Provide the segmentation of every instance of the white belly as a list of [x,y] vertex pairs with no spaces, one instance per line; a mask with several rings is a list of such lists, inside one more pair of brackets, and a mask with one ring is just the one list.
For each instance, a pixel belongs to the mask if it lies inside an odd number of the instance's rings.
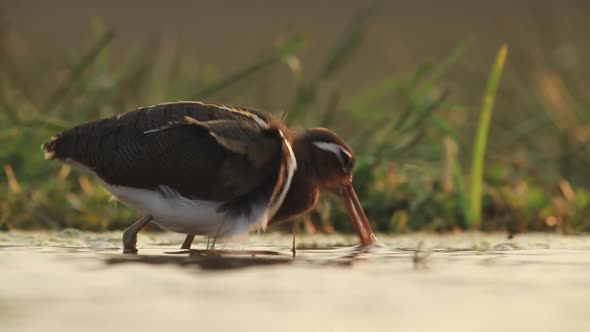
[[[101,181],[104,187],[119,200],[129,207],[154,218],[154,222],[166,229],[174,232],[199,235],[210,235],[231,236],[244,234],[251,230],[265,229],[268,221],[267,212],[267,204],[260,204],[254,207],[248,216],[244,215],[229,217],[226,212],[221,212],[217,209],[224,203],[188,199],[178,195],[167,195],[167,197],[156,191],[120,186],[113,186]],[[164,190],[170,191],[169,187]]]

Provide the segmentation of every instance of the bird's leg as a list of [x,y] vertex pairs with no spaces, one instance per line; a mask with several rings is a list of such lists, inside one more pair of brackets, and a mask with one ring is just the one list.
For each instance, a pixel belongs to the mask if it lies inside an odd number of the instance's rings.
[[292,241],[292,255],[294,259],[296,256],[296,232],[297,226],[296,221],[294,221],[292,227],[293,225],[292,232],[292,236],[293,234]]
[[136,249],[137,237],[137,233],[146,225],[153,219],[152,216],[147,215],[142,217],[124,231],[122,241],[123,239],[123,253],[128,254],[135,254],[139,251]]
[[214,249],[218,235],[219,235],[219,230],[214,237],[212,242],[210,248],[208,248],[209,253],[213,253],[214,251]]
[[224,224],[226,219],[224,218],[219,227],[213,239],[213,241],[210,248],[209,247],[209,251],[211,254],[214,250],[214,246],[215,248],[216,241],[219,235]]
[[181,249],[190,249],[193,241],[195,237],[195,235],[193,234],[187,234],[187,235],[181,247]]

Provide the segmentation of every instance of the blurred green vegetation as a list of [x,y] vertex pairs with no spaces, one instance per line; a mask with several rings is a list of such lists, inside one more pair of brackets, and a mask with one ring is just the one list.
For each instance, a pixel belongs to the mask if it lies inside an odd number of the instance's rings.
[[[41,64],[24,68],[19,65],[4,26],[0,33],[0,146],[0,229],[60,228],[73,227],[88,230],[118,229],[128,226],[138,214],[109,200],[111,196],[94,181],[66,165],[44,160],[40,145],[57,132],[80,123],[161,102],[176,100],[207,100],[222,103],[216,96],[234,85],[256,79],[255,74],[276,66],[289,67],[295,90],[287,118],[288,124],[300,127],[326,126],[342,134],[356,151],[357,161],[354,183],[372,225],[377,232],[452,231],[476,229],[514,233],[530,231],[548,231],[578,233],[590,230],[590,200],[589,177],[577,171],[590,165],[587,147],[590,140],[590,103],[575,91],[557,68],[537,65],[531,91],[513,91],[525,94],[532,105],[526,121],[510,127],[499,135],[487,134],[496,117],[510,122],[510,110],[492,111],[497,90],[518,89],[511,84],[503,85],[500,77],[504,60],[510,63],[511,57],[503,46],[494,65],[494,54],[489,54],[490,77],[486,91],[481,91],[482,105],[462,105],[453,100],[453,90],[444,84],[444,76],[461,58],[469,56],[472,41],[459,41],[446,57],[411,69],[401,75],[384,73],[381,79],[353,94],[344,96],[334,88],[326,89],[324,83],[343,70],[362,41],[375,7],[368,7],[358,11],[333,45],[326,45],[326,52],[315,75],[304,74],[298,53],[305,47],[306,35],[286,38],[263,56],[229,75],[221,76],[209,69],[197,71],[192,59],[176,49],[156,48],[149,44],[129,46],[125,59],[113,59],[111,47],[117,33],[99,23],[94,23],[95,39],[82,54],[65,53],[64,64]],[[308,231],[352,231],[352,226],[342,206],[330,196],[323,197],[314,211],[298,221]],[[486,154],[486,139],[489,144],[523,148],[501,155]],[[463,119],[480,118],[479,127]],[[290,230],[290,226],[280,225],[279,229]],[[536,136],[540,129],[544,137]]]

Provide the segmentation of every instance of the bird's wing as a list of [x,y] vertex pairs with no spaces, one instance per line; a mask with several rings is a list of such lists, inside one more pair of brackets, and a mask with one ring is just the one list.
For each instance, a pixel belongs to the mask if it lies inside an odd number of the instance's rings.
[[276,182],[288,170],[284,165],[284,139],[280,130],[270,125],[271,118],[265,117],[265,113],[256,113],[249,110],[229,108],[222,106],[194,103],[178,104],[174,103],[130,112],[124,115],[90,123],[74,128],[59,135],[45,148],[54,151],[56,158],[74,160],[92,170],[101,178],[110,184],[147,189],[157,189],[166,186],[186,197],[204,200],[228,201],[238,198],[262,187],[273,189]]
[[146,131],[146,133],[150,133],[168,130],[185,125],[189,126],[194,125],[199,126],[207,130],[217,143],[227,150],[243,156],[247,157],[254,167],[258,168],[268,163],[270,159],[277,156],[277,148],[279,144],[276,128],[263,127],[256,123],[248,120],[248,122],[235,119],[229,119],[205,121],[200,121],[190,116],[185,116],[181,121],[173,121],[162,127]]

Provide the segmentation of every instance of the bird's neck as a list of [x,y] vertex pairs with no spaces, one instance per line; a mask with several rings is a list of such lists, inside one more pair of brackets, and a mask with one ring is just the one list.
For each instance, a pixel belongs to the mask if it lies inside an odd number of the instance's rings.
[[311,143],[307,140],[303,134],[296,135],[293,138],[292,142],[294,155],[297,161],[297,169],[294,175],[288,192],[281,206],[271,221],[271,223],[282,221],[294,218],[302,214],[307,212],[315,206],[319,197],[320,192],[318,184],[316,167],[313,157]]

